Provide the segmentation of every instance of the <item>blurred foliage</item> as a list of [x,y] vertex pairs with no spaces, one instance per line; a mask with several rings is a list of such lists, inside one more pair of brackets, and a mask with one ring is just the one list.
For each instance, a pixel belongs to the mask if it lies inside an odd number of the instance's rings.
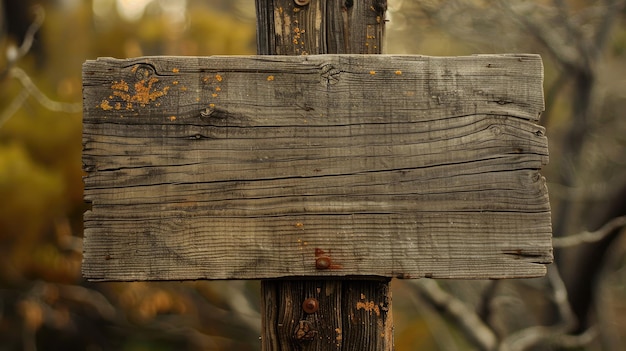
[[[118,11],[119,5],[134,2],[121,0],[31,0],[19,2],[27,12],[5,13],[4,23],[23,21],[6,27],[0,39],[0,172],[0,351],[11,350],[259,350],[259,282],[88,283],[80,278],[82,215],[89,208],[82,200],[81,133],[81,114],[47,107],[17,79],[8,73],[12,62],[7,54],[20,45],[24,36],[11,28],[27,28],[34,19],[31,5],[41,4],[47,15],[31,51],[14,65],[25,71],[41,92],[51,100],[77,105],[81,103],[81,63],[100,56],[129,57],[145,55],[227,55],[255,53],[254,2],[250,0],[153,0],[133,19]],[[545,59],[548,112],[544,116],[551,142],[552,163],[545,171],[549,179],[558,179],[564,135],[571,124],[573,84],[566,71],[537,40],[521,30],[519,24],[494,12],[490,1],[390,0],[387,52],[435,55],[453,55],[506,52],[540,52]],[[552,200],[571,197],[598,205],[626,178],[626,122],[625,118],[626,33],[623,13],[602,55],[596,82],[596,113],[583,144],[578,187],[551,182],[550,187]],[[453,324],[417,296],[411,284],[394,282],[396,350],[472,349],[458,330],[442,334],[443,327]],[[615,245],[618,258],[613,260],[603,301],[617,314],[626,310],[624,299],[626,277],[623,256],[626,246],[623,240]],[[525,291],[536,290],[505,285],[508,300],[521,301]],[[579,15],[590,7],[586,1],[567,1]],[[616,317],[611,320],[622,335],[626,335],[626,321]],[[466,12],[463,3],[471,3],[476,12]],[[583,32],[597,24],[592,21],[584,22]],[[460,282],[458,286],[467,295],[468,285]],[[584,228],[581,220],[572,230]],[[536,0],[542,7],[550,2]],[[546,309],[537,302],[536,310]],[[15,10],[5,5],[4,11]],[[15,5],[17,1],[3,1]]]
[[[82,199],[81,114],[49,109],[35,96],[38,92],[26,87],[10,73],[12,65],[24,71],[42,94],[55,102],[63,102],[81,106],[81,65],[86,60],[102,56],[125,57],[166,54],[175,55],[249,54],[255,51],[254,7],[234,8],[236,2],[200,1],[180,1],[186,13],[165,1],[152,1],[135,21],[121,16],[115,1],[24,1],[21,6],[8,6],[3,9],[24,12],[3,14],[3,19],[9,23],[0,40],[0,52],[15,52],[24,39],[24,32],[35,19],[34,5],[43,5],[45,19],[30,53],[13,63],[5,54],[0,60],[0,276],[0,350],[251,350],[258,349],[259,312],[247,305],[237,307],[240,314],[233,312],[231,298],[239,296],[245,301],[258,299],[258,283],[235,283],[225,286],[219,283],[111,283],[89,284],[80,277],[82,224],[82,213],[89,209]],[[242,310],[249,315],[239,318]]]

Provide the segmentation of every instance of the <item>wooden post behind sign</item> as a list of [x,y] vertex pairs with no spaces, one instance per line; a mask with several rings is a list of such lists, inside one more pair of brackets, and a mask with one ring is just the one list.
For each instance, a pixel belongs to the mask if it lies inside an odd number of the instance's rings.
[[[303,350],[337,350],[388,351],[393,349],[393,323],[391,309],[390,278],[374,278],[358,277],[362,280],[339,279],[325,280],[263,280],[261,284],[262,290],[262,347],[263,351],[292,350],[294,342]],[[329,1],[323,0],[256,0],[257,12],[257,54],[262,55],[358,54],[381,54],[385,21],[386,0]],[[323,269],[326,264],[325,259],[332,260],[331,252],[318,252],[316,266]],[[319,309],[309,314],[302,306],[310,300],[319,304]]]

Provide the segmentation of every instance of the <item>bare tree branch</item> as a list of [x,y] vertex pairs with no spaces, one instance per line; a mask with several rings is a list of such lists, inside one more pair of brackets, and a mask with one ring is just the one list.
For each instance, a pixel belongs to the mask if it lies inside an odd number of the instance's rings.
[[599,241],[610,234],[615,230],[620,228],[626,226],[626,216],[621,216],[612,219],[599,229],[593,232],[586,231],[573,235],[562,237],[553,238],[553,246],[560,248],[575,246],[585,243],[591,243]]
[[419,288],[419,292],[429,301],[439,309],[449,315],[465,334],[470,339],[482,350],[495,350],[497,345],[497,338],[493,331],[486,325],[474,311],[452,295],[440,288],[436,281],[428,279],[423,279],[415,282]]
[[521,5],[517,4],[515,9],[508,0],[500,0],[499,3],[503,10],[511,16],[515,20],[521,23],[535,38],[541,42],[544,46],[562,65],[570,67],[581,67],[580,57],[581,58],[579,51],[564,43],[563,39],[550,25],[550,21],[545,21],[535,20],[531,13],[538,13],[536,6],[525,2]]
[[514,351],[523,351],[542,343],[561,346],[575,345],[579,346],[587,344],[596,337],[596,332],[592,330],[580,335],[573,336],[567,334],[576,327],[576,318],[569,304],[567,291],[556,266],[551,266],[548,270],[548,277],[551,287],[552,299],[558,309],[561,322],[552,326],[534,326],[520,330],[508,336],[498,343],[498,338],[494,331],[481,320],[480,316],[465,304],[452,295],[442,290],[434,280],[421,280],[416,282],[420,292],[428,301],[448,315],[458,325],[468,338],[483,350]]
[[577,326],[577,320],[572,310],[568,297],[568,292],[559,272],[557,265],[553,265],[548,268],[547,276],[553,291],[552,298],[558,309],[562,322],[563,328],[568,332]]
[[253,309],[250,301],[246,298],[244,289],[245,283],[244,281],[239,281],[235,282],[232,282],[226,286],[226,288],[224,292],[228,294],[229,298],[225,299],[228,305],[233,311],[237,313],[243,323],[250,329],[260,334],[261,330],[260,324],[261,316],[259,312]]
[[579,52],[584,52],[585,50],[583,41],[579,40],[582,38],[582,34],[578,26],[575,24],[570,15],[570,8],[567,3],[563,0],[552,0],[557,10],[557,14],[556,16],[560,21],[564,29],[564,33],[565,39],[561,41],[568,43],[573,43],[577,48]]
[[626,2],[623,0],[605,0],[604,12],[601,17],[603,19],[595,35],[589,44],[589,49],[591,52],[594,59],[600,54],[603,48],[605,48],[609,35],[609,34],[618,15],[623,8]]
[[19,68],[14,66],[17,62],[29,52],[32,46],[35,35],[42,25],[45,18],[45,12],[42,6],[35,6],[35,19],[28,28],[21,46],[17,49],[7,50],[6,54],[8,61],[7,65],[0,75],[1,80],[7,75],[20,81],[24,89],[13,99],[8,107],[4,109],[0,115],[0,128],[19,110],[29,96],[33,96],[41,105],[50,110],[55,112],[78,113],[83,109],[81,103],[67,103],[54,101],[44,94],[33,82],[26,72]]
[[548,342],[550,344],[563,346],[573,344],[580,346],[592,342],[593,338],[568,335],[577,325],[577,321],[569,303],[567,291],[564,283],[555,264],[548,268],[548,272],[547,276],[550,282],[552,289],[552,299],[556,305],[562,321],[554,326],[535,326],[523,329],[505,338],[500,345],[498,351],[524,351],[535,345]]
[[4,124],[4,123],[10,119],[22,106],[29,96],[27,89],[22,89],[20,92],[3,111],[0,115],[0,129]]
[[481,295],[481,299],[479,304],[476,310],[478,316],[487,326],[492,327],[489,321],[493,311],[493,301],[496,296],[499,280],[491,280],[488,284]]
[[439,350],[453,351],[457,351],[458,349],[451,332],[449,331],[448,324],[442,314],[437,311],[434,305],[424,299],[419,297],[418,294],[411,294],[410,296],[419,311],[419,314],[422,315],[424,320],[427,321],[426,325],[432,336],[435,344],[436,344]]
[[7,66],[0,75],[0,79],[4,78],[4,77],[10,70],[12,66],[29,52],[32,46],[34,39],[35,34],[37,33],[44,21],[45,17],[45,12],[42,5],[34,6],[35,18],[27,30],[25,34],[24,39],[22,43],[19,48],[9,48],[5,54],[6,54],[8,62]]
[[9,71],[10,76],[20,81],[24,88],[20,93],[0,115],[0,128],[19,110],[29,96],[34,97],[41,105],[47,109],[55,112],[74,113],[78,113],[82,111],[82,105],[79,103],[72,103],[60,102],[52,100],[39,89],[25,71],[17,67],[12,67]]
[[583,333],[576,335],[561,335],[555,338],[552,343],[553,345],[562,347],[567,348],[579,348],[588,345],[592,342],[597,338],[599,334],[599,330],[595,327],[591,327]]
[[44,107],[52,111],[70,113],[77,113],[82,111],[82,104],[78,103],[72,103],[58,102],[51,99],[44,94],[34,83],[28,75],[28,74],[18,67],[13,67],[10,71],[10,75],[15,78],[18,79],[31,96],[32,96]]
[[569,335],[562,333],[560,327],[553,327],[535,326],[521,331],[510,336],[507,340],[497,351],[523,351],[542,342],[553,346],[571,348],[584,346],[589,344],[597,337],[598,332],[596,328],[591,328],[579,335]]
[[49,285],[58,290],[60,295],[65,298],[91,307],[98,312],[99,316],[107,320],[112,320],[116,317],[117,313],[116,309],[103,294],[95,290],[76,285],[66,285],[49,283]]

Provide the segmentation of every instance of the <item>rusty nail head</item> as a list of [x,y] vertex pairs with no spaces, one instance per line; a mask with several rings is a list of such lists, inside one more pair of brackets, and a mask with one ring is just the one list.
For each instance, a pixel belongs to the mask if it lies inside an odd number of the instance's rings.
[[329,257],[325,256],[321,256],[321,257],[316,258],[316,268],[322,270],[330,268],[331,264],[331,261]]
[[304,6],[309,4],[310,2],[310,0],[294,0],[295,4],[299,6]]
[[319,303],[317,299],[313,298],[308,298],[303,302],[302,306],[303,310],[308,314],[311,314],[316,312],[319,308]]

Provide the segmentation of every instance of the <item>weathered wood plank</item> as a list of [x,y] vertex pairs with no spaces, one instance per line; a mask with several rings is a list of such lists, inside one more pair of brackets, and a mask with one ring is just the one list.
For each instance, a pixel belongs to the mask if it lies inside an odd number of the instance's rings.
[[[549,161],[544,128],[535,124],[543,110],[542,63],[536,55],[492,55],[446,58],[415,56],[318,55],[299,57],[260,56],[240,57],[150,57],[124,60],[104,59],[84,63],[84,133],[85,197],[93,206],[85,216],[84,276],[94,280],[195,279],[253,279],[295,276],[343,276],[362,275],[395,277],[478,278],[530,277],[545,274],[545,264],[552,260],[550,210],[545,182],[538,171]],[[316,270],[314,262],[321,251],[332,258],[332,269]]]

